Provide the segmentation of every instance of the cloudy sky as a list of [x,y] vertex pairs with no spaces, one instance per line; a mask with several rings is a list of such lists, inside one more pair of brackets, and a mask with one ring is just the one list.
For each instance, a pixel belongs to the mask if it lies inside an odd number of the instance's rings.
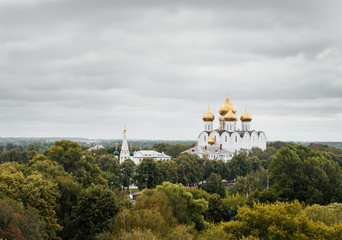
[[342,141],[342,1],[240,1],[167,1],[61,0],[0,0],[0,137],[58,137],[119,138],[126,123],[128,138],[142,139],[195,139],[203,128],[202,115],[206,112],[208,101],[218,127],[219,108],[226,98],[228,88],[230,99],[237,109],[238,117],[242,114],[246,106],[253,117],[252,128],[264,131],[270,140],[317,141]]

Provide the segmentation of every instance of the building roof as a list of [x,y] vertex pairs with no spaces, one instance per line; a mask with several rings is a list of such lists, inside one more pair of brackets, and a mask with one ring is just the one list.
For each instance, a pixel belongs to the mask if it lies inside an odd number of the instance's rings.
[[207,154],[205,155],[214,154],[233,154],[233,152],[229,151],[228,150],[223,148],[221,150],[219,147],[211,146],[207,146],[207,149],[205,149],[205,147],[200,146],[196,146],[183,152],[184,153],[201,154]]
[[142,150],[138,151],[135,151],[133,155],[134,158],[149,158],[147,157],[154,158],[171,158],[171,156],[165,154],[164,152],[160,153],[156,151],[152,150]]
[[93,150],[103,149],[105,147],[101,145],[95,145],[91,147],[90,146],[88,150],[90,151]]

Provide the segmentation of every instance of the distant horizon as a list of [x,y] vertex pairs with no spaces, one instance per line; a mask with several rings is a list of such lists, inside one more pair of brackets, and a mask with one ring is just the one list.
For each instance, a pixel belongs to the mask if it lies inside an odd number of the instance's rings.
[[[117,140],[122,140],[122,138],[97,138],[77,137],[0,137],[0,140],[5,139],[43,139],[41,140],[48,139],[57,139],[66,140],[75,139],[94,140],[112,141]],[[300,140],[267,140],[267,142],[292,142],[297,143],[295,142],[314,143],[325,143],[323,142],[332,143],[338,143],[342,142],[342,141],[324,141]],[[199,141],[196,139],[151,139],[147,139],[141,138],[143,139],[139,139],[131,138],[133,139],[127,138],[127,141],[185,141],[183,142],[190,141]]]

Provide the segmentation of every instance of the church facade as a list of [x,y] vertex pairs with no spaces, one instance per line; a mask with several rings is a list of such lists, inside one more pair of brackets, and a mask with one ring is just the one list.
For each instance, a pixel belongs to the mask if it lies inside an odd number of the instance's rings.
[[204,130],[198,135],[198,145],[186,151],[189,153],[196,154],[201,157],[205,154],[208,158],[217,160],[228,161],[236,154],[240,152],[247,152],[255,147],[265,150],[267,139],[265,133],[262,131],[256,131],[251,128],[252,117],[248,112],[246,108],[244,113],[241,115],[239,121],[236,115],[236,109],[228,97],[219,109],[219,114],[220,114],[218,123],[219,125],[217,129],[214,129],[214,124],[215,116],[210,112],[209,108],[202,118],[204,123]]

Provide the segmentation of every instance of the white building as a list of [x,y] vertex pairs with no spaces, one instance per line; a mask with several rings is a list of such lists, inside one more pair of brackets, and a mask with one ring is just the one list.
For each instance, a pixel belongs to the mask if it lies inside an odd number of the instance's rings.
[[160,153],[156,151],[152,150],[143,150],[132,152],[132,143],[131,146],[131,150],[129,150],[128,146],[126,132],[126,128],[123,133],[123,139],[120,154],[117,149],[118,149],[117,143],[116,142],[116,147],[114,153],[115,157],[116,155],[121,163],[127,159],[131,159],[132,160],[137,164],[141,163],[141,161],[145,158],[152,158],[155,160],[170,160],[171,156],[164,154],[164,152]]
[[171,160],[171,156],[166,155],[164,152],[160,153],[156,151],[152,150],[141,150],[139,151],[135,151],[132,157],[132,160],[136,163],[134,164],[139,164],[145,158],[152,158],[155,160]]
[[221,106],[219,110],[220,115],[219,120],[219,128],[214,130],[214,126],[213,125],[215,117],[210,111],[208,106],[208,111],[203,115],[204,129],[199,135],[198,140],[198,145],[184,152],[196,154],[202,158],[204,154],[209,158],[218,160],[229,161],[236,153],[243,151],[247,152],[255,147],[265,150],[266,148],[266,143],[267,139],[265,133],[261,131],[256,131],[251,129],[251,123],[252,119],[251,115],[247,112],[247,108],[241,116],[239,122],[236,116],[236,109],[227,96],[226,100]]

